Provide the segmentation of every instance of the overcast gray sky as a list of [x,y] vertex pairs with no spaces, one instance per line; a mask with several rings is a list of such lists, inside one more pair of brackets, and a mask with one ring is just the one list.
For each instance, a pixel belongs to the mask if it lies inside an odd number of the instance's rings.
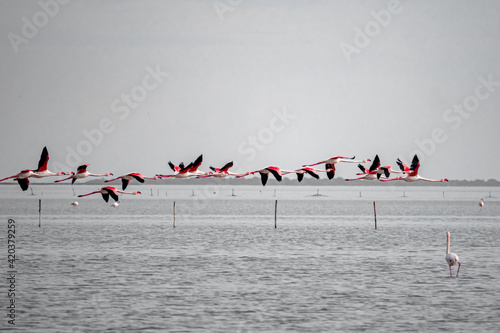
[[[2,109],[0,179],[26,168],[35,168],[43,146],[49,147],[51,171],[76,170],[77,165],[90,163],[89,171],[97,173],[112,172],[117,175],[135,171],[148,175],[170,172],[167,161],[190,163],[200,154],[204,155],[203,171],[234,160],[236,171],[248,171],[271,165],[292,169],[339,155],[373,158],[378,153],[383,165],[395,165],[396,157],[409,162],[416,151],[421,159],[420,175],[430,178],[469,179],[497,178],[500,106],[500,1],[277,1],[233,0],[165,1],[93,1],[41,0],[37,1],[0,1],[0,105]],[[339,165],[337,176],[350,177],[358,170],[354,165]]]

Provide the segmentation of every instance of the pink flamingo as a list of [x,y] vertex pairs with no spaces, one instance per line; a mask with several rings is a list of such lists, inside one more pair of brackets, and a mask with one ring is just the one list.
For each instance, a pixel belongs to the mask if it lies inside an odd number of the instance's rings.
[[459,272],[461,264],[460,264],[458,255],[454,253],[450,253],[450,234],[451,233],[447,232],[447,246],[445,259],[449,266],[450,272],[450,277],[452,277],[452,271],[451,266],[453,266],[458,263],[458,268],[457,270],[456,277],[458,277]]
[[81,179],[89,176],[98,177],[105,176],[109,176],[113,175],[112,173],[98,174],[89,173],[87,170],[87,166],[89,166],[89,164],[85,164],[80,166],[77,168],[77,173],[75,174],[74,172],[70,172],[71,176],[67,178],[54,181],[56,182],[60,182],[72,179],[72,185],[77,179]]
[[122,180],[122,190],[125,190],[128,185],[130,180],[134,179],[141,183],[144,183],[145,179],[158,179],[158,176],[152,177],[147,177],[142,175],[142,174],[133,172],[135,173],[129,173],[125,175],[123,175],[113,179],[107,180],[104,182],[109,182],[114,181],[120,179]]
[[176,178],[185,178],[197,176],[204,176],[209,174],[206,172],[202,172],[197,170],[200,165],[201,165],[202,161],[203,155],[200,155],[195,161],[185,166],[181,163],[178,167],[169,162],[170,167],[176,172],[171,175],[165,175],[157,174],[156,176],[161,179],[163,178],[167,178],[171,177]]
[[67,175],[70,173],[63,172],[59,172],[55,173],[48,170],[47,167],[49,159],[49,156],[48,151],[46,147],[44,147],[39,161],[37,170],[35,170],[34,174],[30,177],[37,178],[41,178],[50,176],[54,176]]
[[292,173],[296,173],[297,175],[298,182],[301,182],[306,174],[307,174],[311,176],[316,179],[319,179],[319,175],[318,172],[325,172],[327,173],[332,171],[332,169],[323,170],[317,169],[310,167],[303,167],[303,168],[295,170],[281,170],[283,175],[284,175]]
[[119,200],[118,193],[136,195],[142,193],[139,191],[131,192],[127,192],[118,190],[114,187],[110,186],[105,186],[96,191],[92,192],[86,194],[78,195],[78,197],[83,197],[91,195],[100,193],[105,201],[106,202],[108,202],[110,196],[115,202],[119,202]]
[[483,207],[484,206],[484,202],[482,197],[479,204],[480,207]]
[[29,169],[25,169],[27,170],[23,170],[15,175],[1,179],[0,182],[5,180],[14,178],[19,184],[22,190],[25,191],[28,189],[29,185],[29,180],[28,178],[33,176],[34,172]]
[[387,178],[389,177],[391,168],[386,166],[382,167],[380,167],[380,160],[378,155],[376,155],[369,169],[366,169],[363,165],[359,164],[358,165],[358,166],[362,172],[357,174],[358,175],[363,175],[362,177],[351,179],[346,179],[346,181],[351,181],[363,179],[370,180],[380,179],[383,173]]
[[326,170],[332,169],[327,173],[329,179],[332,179],[334,177],[336,168],[335,169],[335,164],[342,163],[340,162],[349,163],[365,163],[371,161],[370,159],[359,160],[355,160],[355,156],[351,158],[344,156],[335,156],[323,161],[318,162],[313,164],[303,165],[304,167],[308,167],[325,163],[326,165]]
[[229,172],[229,167],[230,169],[233,165],[233,161],[226,163],[223,167],[219,168],[215,168],[211,166],[210,165],[210,169],[214,172],[209,172],[204,175],[197,176],[197,178],[205,178],[212,177],[221,178],[229,176],[243,176],[246,174],[242,173],[235,173]]
[[275,177],[277,181],[281,181],[282,179],[282,174],[280,168],[275,166],[268,166],[268,167],[254,171],[248,172],[240,176],[237,176],[237,178],[245,177],[245,176],[257,173],[259,173],[261,177],[261,181],[263,186],[265,186],[269,177],[269,174],[271,174]]
[[401,170],[407,176],[403,177],[398,177],[390,179],[379,179],[382,181],[386,181],[403,180],[407,182],[413,182],[421,180],[431,182],[448,182],[448,179],[444,178],[442,179],[430,179],[422,177],[418,175],[418,170],[420,166],[420,163],[417,155],[415,155],[409,168],[403,163],[398,159],[398,165],[400,166]]
[[37,170],[25,169],[15,175],[1,179],[0,182],[5,180],[14,178],[19,184],[22,190],[25,191],[29,188],[29,180],[28,178],[32,177],[36,178],[40,178],[48,176],[64,175],[64,172],[54,173],[47,170],[47,165],[49,158],[48,149],[44,147],[39,161]]

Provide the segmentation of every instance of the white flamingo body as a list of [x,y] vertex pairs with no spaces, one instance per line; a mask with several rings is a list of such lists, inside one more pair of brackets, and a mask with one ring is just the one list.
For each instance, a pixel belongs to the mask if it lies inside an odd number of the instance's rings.
[[447,232],[447,246],[445,259],[449,266],[450,272],[450,277],[452,277],[452,271],[451,267],[455,265],[456,264],[458,264],[458,268],[457,270],[456,277],[458,277],[459,272],[461,264],[460,264],[458,255],[450,252],[450,234],[451,233]]

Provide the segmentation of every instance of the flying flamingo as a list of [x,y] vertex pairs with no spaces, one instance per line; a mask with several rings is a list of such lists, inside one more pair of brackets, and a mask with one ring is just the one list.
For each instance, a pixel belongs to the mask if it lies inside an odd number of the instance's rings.
[[233,166],[233,161],[226,163],[223,167],[219,168],[215,168],[211,166],[210,165],[210,169],[214,172],[208,172],[207,174],[203,175],[197,176],[197,178],[205,178],[212,177],[221,178],[229,176],[243,176],[246,174],[242,173],[233,173],[228,170]]
[[120,179],[122,180],[122,190],[125,190],[128,185],[130,180],[134,179],[141,183],[144,183],[144,179],[158,179],[158,176],[152,177],[146,177],[139,173],[128,173],[130,174],[123,175],[113,179],[107,180],[104,182],[109,182],[114,181]]
[[359,164],[358,165],[358,166],[362,172],[357,174],[358,175],[363,175],[362,177],[351,179],[346,179],[346,181],[351,181],[363,179],[370,180],[380,179],[381,175],[383,174],[388,178],[390,174],[391,167],[380,167],[380,160],[378,155],[376,155],[369,169],[366,169],[363,165]]
[[54,181],[56,182],[60,182],[72,179],[72,185],[77,179],[81,179],[90,176],[98,177],[105,176],[109,176],[113,175],[112,173],[98,174],[89,173],[87,170],[87,166],[89,166],[89,164],[85,164],[80,166],[77,168],[77,173],[75,174],[74,172],[70,172],[71,176],[67,178]]
[[115,202],[119,202],[119,200],[118,193],[125,194],[129,194],[134,195],[141,194],[141,192],[139,191],[131,192],[127,192],[118,190],[114,187],[110,186],[105,186],[96,191],[92,192],[86,194],[78,195],[78,197],[83,197],[91,195],[100,193],[105,201],[106,202],[108,202],[110,195]]
[[202,172],[196,169],[201,165],[202,161],[203,155],[200,155],[197,159],[186,166],[183,166],[182,163],[178,166],[176,166],[169,162],[170,167],[176,172],[171,175],[165,175],[157,174],[156,176],[161,179],[163,178],[167,178],[171,177],[176,178],[185,178],[197,176],[204,176],[208,174],[207,172]]
[[318,162],[313,164],[303,165],[304,167],[308,167],[325,163],[326,165],[326,170],[331,169],[327,174],[329,179],[333,178],[335,174],[335,164],[337,164],[341,162],[350,163],[365,163],[371,161],[370,159],[359,160],[355,160],[355,156],[351,158],[344,156],[336,156],[328,159],[327,160]]
[[333,169],[322,170],[309,167],[303,167],[303,168],[295,170],[281,170],[283,175],[289,174],[292,173],[296,173],[297,175],[298,182],[301,182],[303,179],[305,174],[307,174],[311,176],[316,179],[319,179],[319,175],[318,172],[324,172],[328,173]]
[[480,207],[483,207],[484,206],[484,202],[482,197],[479,204]]
[[27,170],[23,170],[17,174],[0,180],[0,182],[9,179],[14,178],[19,184],[22,190],[25,191],[28,189],[29,185],[29,180],[28,178],[33,176],[34,172],[29,169],[25,169]]
[[261,181],[263,186],[265,186],[269,177],[269,174],[271,174],[279,181],[283,180],[282,179],[282,174],[280,168],[279,168],[275,166],[268,166],[268,167],[254,171],[248,172],[240,176],[237,176],[237,178],[245,177],[245,176],[257,173],[259,173],[261,177]]
[[431,182],[448,182],[448,179],[445,178],[441,179],[430,179],[422,177],[418,175],[418,170],[420,166],[420,163],[417,155],[415,154],[414,158],[413,158],[411,166],[409,168],[403,163],[398,159],[398,163],[403,172],[407,175],[404,177],[398,177],[390,179],[379,179],[382,181],[386,181],[403,180],[407,182],[413,182],[421,180]]
[[37,170],[35,170],[34,174],[30,177],[37,178],[41,178],[50,176],[54,176],[67,175],[70,173],[63,172],[59,172],[55,173],[48,170],[47,168],[49,157],[48,151],[46,147],[44,147],[39,161]]
[[458,264],[458,268],[457,270],[456,277],[458,277],[459,272],[461,264],[460,264],[458,256],[454,253],[450,253],[450,234],[451,233],[447,232],[447,246],[445,259],[449,266],[450,272],[450,277],[452,277],[452,271],[451,266]]
[[44,147],[38,163],[38,168],[35,170],[27,169],[23,170],[17,174],[0,180],[0,182],[5,180],[14,178],[19,184],[22,190],[25,191],[29,188],[29,177],[39,178],[47,176],[58,175],[63,175],[66,173],[59,173],[55,174],[47,170],[47,165],[49,157],[47,148]]

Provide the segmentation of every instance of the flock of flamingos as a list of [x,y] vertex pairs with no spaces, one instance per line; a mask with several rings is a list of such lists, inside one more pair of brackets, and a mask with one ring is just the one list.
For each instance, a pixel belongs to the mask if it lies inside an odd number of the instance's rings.
[[[363,179],[370,180],[391,181],[402,180],[408,182],[422,181],[439,182],[447,182],[447,179],[428,179],[418,175],[420,163],[416,154],[409,167],[399,159],[396,160],[400,170],[394,170],[389,166],[382,166],[377,154],[372,162],[371,159],[357,160],[353,157],[337,156],[312,164],[307,164],[296,170],[283,170],[275,166],[269,166],[263,169],[242,173],[233,173],[228,170],[234,165],[232,161],[220,168],[210,167],[211,171],[205,172],[197,170],[202,162],[202,154],[195,161],[185,165],[181,163],[175,166],[172,162],[168,163],[174,173],[166,175],[157,174],[153,177],[146,177],[139,173],[134,172],[104,181],[110,182],[122,179],[122,191],[110,186],[105,186],[96,191],[77,196],[82,197],[100,193],[107,203],[110,196],[115,202],[112,206],[118,206],[119,202],[118,194],[140,194],[140,191],[130,192],[124,191],[132,179],[144,184],[144,179],[181,178],[194,177],[198,178],[234,176],[238,178],[259,173],[264,187],[271,173],[280,182],[285,174],[296,173],[299,183],[306,174],[318,179],[320,172],[325,172],[330,180],[335,176],[336,164],[343,163],[357,163],[361,172],[356,174],[361,177],[345,180],[352,181]],[[17,181],[24,192],[29,186],[29,178],[42,178],[52,176],[70,175],[69,177],[54,181],[59,182],[71,180],[73,184],[76,180],[91,176],[105,177],[114,175],[112,173],[98,174],[88,173],[87,168],[89,164],[85,164],[78,167],[77,172],[51,172],[47,168],[49,158],[48,149],[44,147],[36,170],[26,169],[12,176],[0,179],[0,182],[9,179],[13,179]],[[450,269],[450,276],[452,276],[452,266],[458,263],[457,278],[460,268],[459,256],[450,252],[450,233],[447,231],[447,246],[445,259]],[[390,173],[399,173],[404,175],[390,179]],[[312,166],[325,164],[325,170],[316,169]],[[368,169],[360,163],[373,162]],[[483,199],[481,199],[480,206],[484,205]],[[75,201],[74,206],[79,205]]]

